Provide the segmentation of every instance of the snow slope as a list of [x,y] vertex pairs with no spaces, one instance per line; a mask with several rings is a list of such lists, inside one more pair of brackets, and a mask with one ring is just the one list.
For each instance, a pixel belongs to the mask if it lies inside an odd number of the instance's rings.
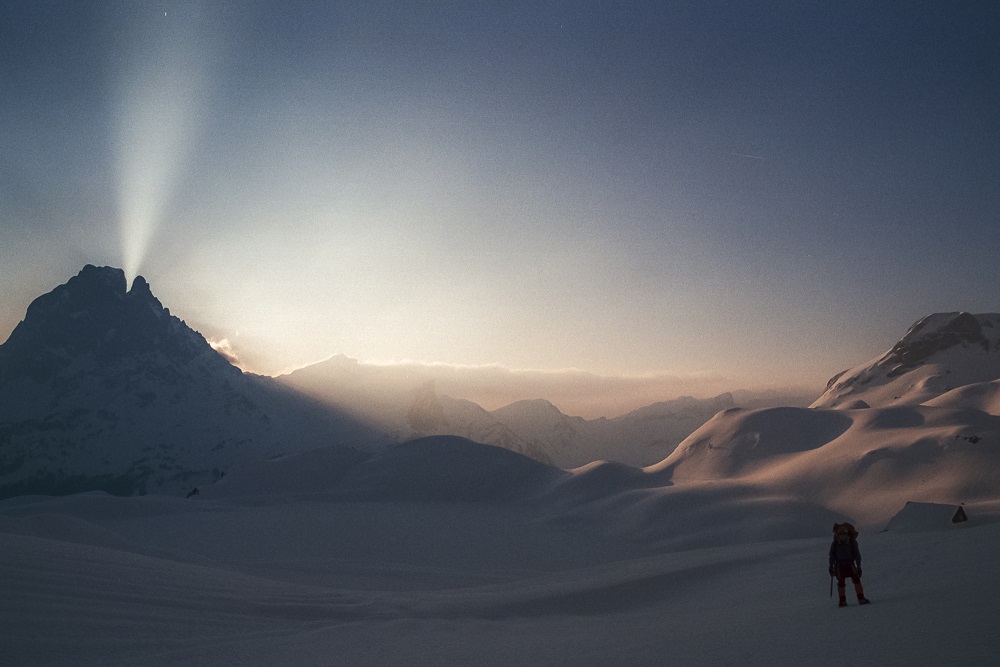
[[878,358],[832,378],[825,394],[809,407],[722,411],[683,441],[670,456],[647,470],[652,473],[670,476],[673,481],[716,480],[787,495],[843,514],[870,528],[881,527],[909,501],[952,504],[990,501],[1000,497],[1000,417],[997,388],[1000,375],[1000,314],[941,313],[917,321],[893,348]]
[[822,408],[849,408],[864,404],[877,407],[920,404],[965,385],[988,383],[1000,378],[1000,314],[971,314],[962,312],[932,314],[916,322],[898,343],[880,357],[843,372],[831,379],[826,392],[811,406]]
[[537,495],[569,474],[499,447],[481,444],[455,436],[430,436],[388,448],[362,461],[350,460],[340,448],[322,448],[258,463],[236,471],[225,479],[204,489],[205,497],[230,497],[238,495],[276,495],[327,494],[341,499],[378,501],[399,500],[416,501],[447,500],[480,501],[526,499]]
[[[24,498],[0,502],[1,579],[0,650],[5,665],[443,665],[720,665],[880,665],[935,664],[993,665],[1000,643],[995,627],[995,595],[1000,576],[992,561],[1000,542],[1000,522],[969,507],[971,522],[955,530],[927,533],[862,533],[866,590],[874,605],[839,609],[830,595],[825,561],[830,525],[813,525],[814,534],[793,540],[767,529],[766,511],[712,527],[717,546],[692,549],[652,548],[642,540],[608,536],[604,527],[618,519],[610,508],[563,522],[529,503],[460,500],[356,502],[317,497],[121,498],[90,494],[63,498]],[[678,503],[699,504],[698,489],[676,497]],[[748,543],[735,531],[757,528],[757,539]],[[737,505],[721,505],[718,517],[731,516]]]
[[756,411],[733,410],[721,413],[685,440],[672,455],[649,470],[671,476],[673,480],[729,480],[811,501],[851,517],[867,527],[881,527],[908,501],[955,503],[992,500],[1000,496],[1000,418],[979,411],[921,406],[906,406],[880,409],[834,410],[791,408]]

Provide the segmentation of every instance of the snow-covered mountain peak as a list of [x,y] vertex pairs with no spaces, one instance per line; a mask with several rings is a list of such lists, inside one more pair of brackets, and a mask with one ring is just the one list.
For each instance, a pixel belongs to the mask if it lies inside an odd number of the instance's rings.
[[923,318],[913,325],[904,336],[880,361],[880,365],[889,369],[889,374],[900,375],[928,360],[935,355],[956,346],[971,347],[978,347],[987,352],[997,347],[1000,334],[1000,315],[996,314],[973,315],[966,312],[954,312],[950,313],[936,313]]
[[825,393],[811,407],[847,408],[861,401],[873,407],[923,403],[963,385],[991,381],[1000,377],[1000,314],[972,314],[965,312],[934,313],[916,322],[892,348],[879,357],[831,378]]

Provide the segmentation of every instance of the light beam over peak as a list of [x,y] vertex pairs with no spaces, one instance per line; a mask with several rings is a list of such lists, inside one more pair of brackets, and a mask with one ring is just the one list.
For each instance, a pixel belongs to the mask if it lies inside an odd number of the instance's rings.
[[130,50],[119,71],[120,96],[117,103],[115,125],[119,221],[123,268],[130,277],[138,274],[151,244],[163,220],[168,202],[198,130],[197,118],[203,110],[208,57],[204,38],[195,27],[198,23],[191,20],[189,25],[160,17],[153,21],[137,21],[133,26]]

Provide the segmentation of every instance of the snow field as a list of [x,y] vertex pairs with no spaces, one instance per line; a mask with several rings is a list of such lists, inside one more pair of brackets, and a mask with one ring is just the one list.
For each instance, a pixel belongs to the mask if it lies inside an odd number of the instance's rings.
[[[862,533],[866,590],[874,605],[839,609],[830,597],[826,561],[829,525],[815,525],[816,538],[786,539],[768,523],[772,506],[717,527],[713,547],[679,550],[606,533],[614,517],[580,516],[559,523],[540,509],[502,503],[358,502],[281,497],[187,501],[157,498],[116,498],[93,494],[55,499],[20,499],[0,504],[0,576],[6,592],[0,599],[0,651],[9,665],[272,665],[493,665],[826,664],[993,664],[1000,642],[995,630],[996,594],[1000,576],[993,562],[1000,536],[996,515],[969,505],[970,524],[930,532]],[[714,502],[701,491],[691,491],[696,502]],[[755,525],[759,540],[744,541]]]

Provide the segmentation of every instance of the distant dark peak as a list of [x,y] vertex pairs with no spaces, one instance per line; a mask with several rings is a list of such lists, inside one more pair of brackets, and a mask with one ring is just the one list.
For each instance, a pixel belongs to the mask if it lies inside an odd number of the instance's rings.
[[41,382],[52,378],[76,359],[86,358],[103,367],[140,355],[156,353],[175,362],[184,363],[202,355],[227,363],[213,351],[204,339],[170,314],[153,295],[145,279],[137,276],[130,291],[126,292],[127,279],[121,269],[88,265],[66,283],[35,299],[28,308],[24,319],[0,348],[0,376],[30,376]]
[[149,283],[141,276],[137,276],[134,280],[131,288],[126,296],[130,300],[134,302],[146,302],[155,314],[169,315],[169,310],[164,308],[159,300],[152,293]]
[[95,289],[104,290],[121,295],[125,295],[127,282],[124,271],[118,268],[106,266],[102,267],[87,264],[79,273],[67,282],[67,286],[74,286],[80,289]]
[[127,282],[124,270],[108,266],[98,267],[88,264],[75,276],[69,279],[65,285],[58,287],[54,291],[62,290],[71,291],[79,294],[87,293],[122,296],[126,293]]
[[546,399],[526,399],[512,403],[493,412],[496,414],[505,415],[509,414],[530,415],[541,416],[562,415],[562,412],[554,405]]
[[29,306],[26,313],[26,321],[37,320],[47,320],[54,316],[69,315],[74,312],[80,312],[105,307],[108,303],[120,302],[126,294],[126,280],[124,271],[111,267],[97,267],[88,264],[76,275],[50,292],[35,299]]
[[153,296],[149,284],[143,276],[139,275],[134,280],[131,288],[128,294],[137,296],[142,295],[146,295]]
[[520,402],[523,406],[546,412],[559,412],[558,408],[546,399],[538,398],[534,399],[528,399]]
[[658,402],[635,410],[624,416],[639,419],[657,419],[687,414],[700,414],[710,416],[718,411],[734,407],[737,403],[732,393],[727,392],[711,398],[701,399],[685,395],[671,400]]

